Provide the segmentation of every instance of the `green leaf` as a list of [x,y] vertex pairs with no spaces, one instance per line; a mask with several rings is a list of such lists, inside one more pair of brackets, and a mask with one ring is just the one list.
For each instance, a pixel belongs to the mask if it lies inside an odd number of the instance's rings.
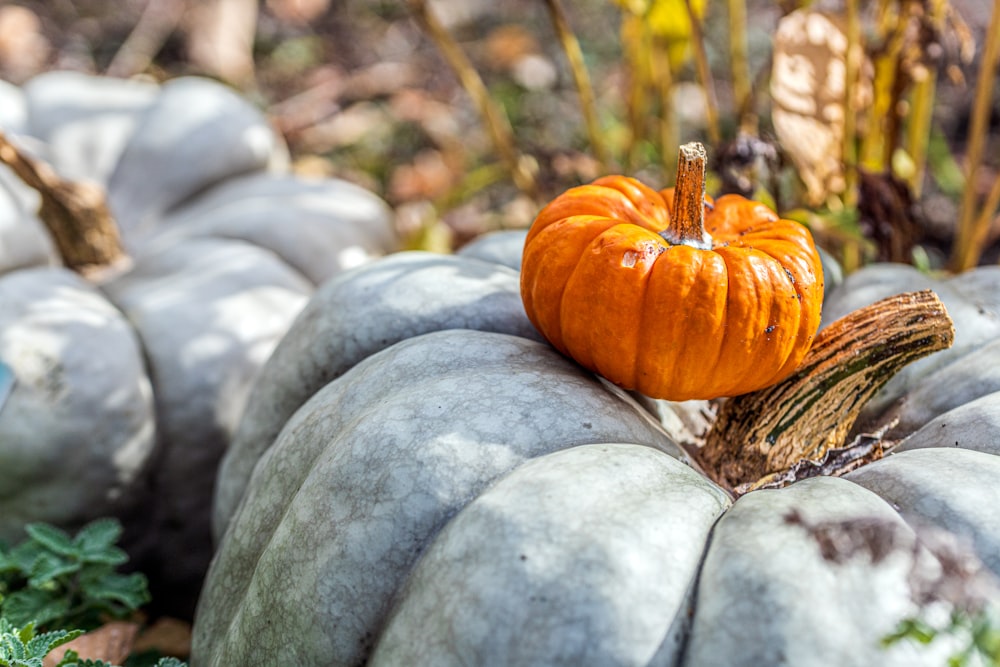
[[123,564],[128,561],[128,556],[125,551],[117,547],[105,547],[82,553],[81,558],[85,563],[90,564],[107,565],[113,567]]
[[26,646],[30,655],[37,655],[43,657],[55,648],[69,642],[83,634],[83,630],[75,630],[69,631],[60,629],[38,635],[27,642]]
[[81,660],[78,658],[69,662],[62,661],[56,667],[115,667],[112,664],[102,660],[87,659]]
[[26,623],[17,633],[18,637],[22,643],[26,643],[32,640],[35,636],[35,630],[36,622],[33,620]]
[[49,584],[58,579],[77,572],[81,569],[82,565],[79,561],[69,560],[58,555],[49,553],[40,555],[33,565],[29,573],[28,586],[32,588],[45,588]]
[[30,523],[24,529],[32,539],[52,552],[65,556],[74,557],[79,555],[79,550],[69,535],[57,527],[43,523]]
[[33,621],[40,627],[63,616],[70,609],[70,600],[58,592],[27,588],[12,593],[5,598],[2,605],[2,613],[13,623],[18,626]]
[[16,572],[20,570],[19,564],[10,554],[5,551],[0,551],[0,575],[12,572]]
[[9,554],[11,561],[15,563],[20,575],[26,579],[34,566],[35,562],[44,555],[50,553],[43,545],[34,541],[29,539],[17,545]]
[[882,645],[887,646],[896,643],[904,639],[910,639],[922,644],[929,644],[939,632],[937,630],[918,618],[906,618],[901,621],[894,632],[882,639]]
[[121,536],[122,532],[121,523],[115,519],[108,518],[94,521],[83,527],[74,538],[74,542],[80,553],[90,553],[111,549]]
[[77,652],[69,648],[64,654],[63,658],[57,663],[56,667],[68,667],[77,663],[79,656]]
[[150,600],[147,580],[144,575],[137,573],[125,575],[111,572],[94,579],[85,580],[81,582],[81,590],[85,596],[95,600],[106,600],[120,603],[130,610],[135,610]]

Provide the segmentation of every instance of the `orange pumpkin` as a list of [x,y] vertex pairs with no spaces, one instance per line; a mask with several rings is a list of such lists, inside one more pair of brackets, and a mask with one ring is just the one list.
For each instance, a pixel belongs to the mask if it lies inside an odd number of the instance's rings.
[[520,288],[526,312],[533,324],[557,349],[618,385],[667,400],[703,399],[742,394],[774,384],[792,373],[808,349],[819,324],[823,290],[821,261],[808,229],[793,221],[781,219],[765,205],[731,194],[712,202],[704,199],[705,150],[699,143],[682,146],[677,188],[658,192],[625,176],[608,176],[564,192],[541,210],[526,237]]

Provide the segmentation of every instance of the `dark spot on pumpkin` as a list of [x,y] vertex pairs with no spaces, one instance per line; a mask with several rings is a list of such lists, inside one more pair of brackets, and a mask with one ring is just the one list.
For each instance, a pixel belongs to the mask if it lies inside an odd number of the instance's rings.
[[793,285],[796,283],[795,277],[794,276],[788,268],[784,267],[782,267],[787,276]]
[[775,330],[776,326],[774,325],[770,325],[765,329],[765,333],[769,334],[773,332]]

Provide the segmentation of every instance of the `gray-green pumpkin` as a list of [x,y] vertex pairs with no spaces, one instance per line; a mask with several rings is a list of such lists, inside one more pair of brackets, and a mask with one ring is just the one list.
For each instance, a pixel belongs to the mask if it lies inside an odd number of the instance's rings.
[[27,110],[23,124],[2,128],[18,144],[50,162],[62,177],[91,180],[105,188],[132,266],[89,281],[63,268],[38,217],[39,196],[0,166],[0,360],[15,377],[12,393],[0,407],[0,465],[5,473],[0,538],[15,541],[26,521],[47,521],[71,530],[98,516],[115,515],[126,521],[125,545],[137,566],[150,576],[158,601],[189,615],[213,548],[209,528],[216,467],[238,423],[252,379],[320,281],[396,248],[392,217],[386,204],[363,189],[336,179],[308,180],[287,172],[287,150],[261,112],[224,86],[202,78],[181,78],[157,85],[66,72],[50,72],[14,90]]
[[[195,665],[588,665],[941,665],[956,647],[956,638],[883,646],[881,640],[917,611],[910,576],[935,562],[916,542],[915,526],[936,525],[967,539],[990,572],[1000,576],[1000,524],[995,520],[1000,462],[995,449],[926,439],[845,476],[804,479],[785,488],[754,491],[736,500],[701,474],[650,414],[628,396],[584,371],[536,339],[516,301],[516,272],[469,257],[443,257],[414,253],[387,258],[343,274],[319,291],[263,370],[221,474],[215,524],[221,541],[198,606],[192,658]],[[809,525],[844,525],[878,523],[899,547],[877,562],[862,554],[838,563],[825,556]],[[993,315],[953,301],[959,342]],[[917,390],[934,365],[924,364],[896,385],[901,397]],[[861,272],[844,289],[881,281],[881,274]],[[974,441],[1000,440],[990,423]],[[953,354],[937,374],[960,362]]]

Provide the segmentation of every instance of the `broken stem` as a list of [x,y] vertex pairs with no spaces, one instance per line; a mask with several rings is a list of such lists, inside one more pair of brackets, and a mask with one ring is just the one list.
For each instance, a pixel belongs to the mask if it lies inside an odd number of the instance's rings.
[[7,165],[23,182],[40,193],[41,201],[38,216],[47,228],[66,267],[81,273],[90,273],[121,264],[126,258],[118,229],[108,208],[103,191],[94,184],[70,181],[60,178],[48,164],[29,156],[15,145],[0,130],[0,163]]
[[955,330],[943,304],[930,289],[890,297],[850,313],[819,332],[810,350],[794,375],[771,387],[726,401],[698,454],[702,467],[719,483],[729,489],[749,486],[766,477],[785,471],[803,460],[820,461],[829,451],[843,447],[845,440],[865,403],[902,367],[934,352],[951,346]]
[[704,229],[705,178],[707,155],[704,146],[698,142],[692,142],[679,147],[677,177],[673,198],[673,210],[668,227],[660,235],[669,243],[686,245],[700,249],[712,249],[712,239]]

